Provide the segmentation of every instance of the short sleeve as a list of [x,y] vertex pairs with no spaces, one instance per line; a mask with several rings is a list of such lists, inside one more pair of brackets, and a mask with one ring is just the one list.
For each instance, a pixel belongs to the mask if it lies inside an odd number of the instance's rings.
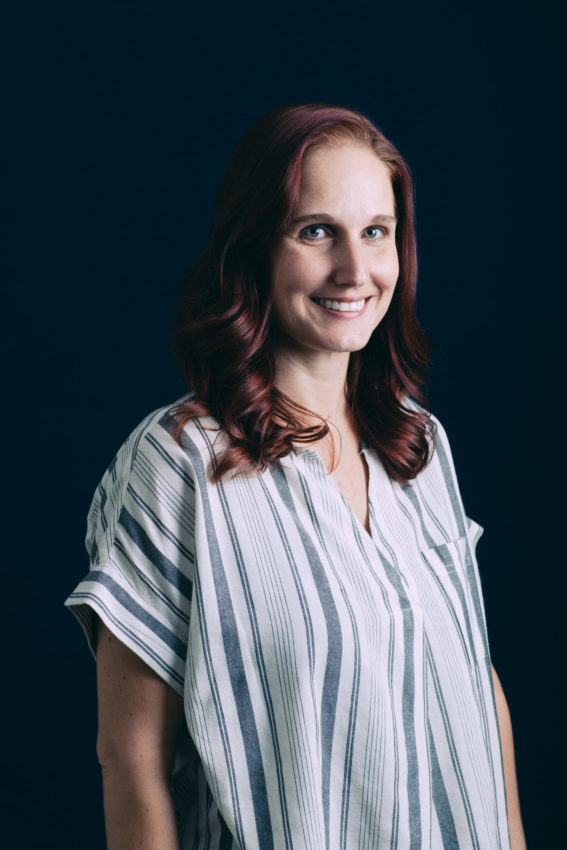
[[465,513],[451,449],[446,431],[440,421],[432,415],[436,427],[435,442],[435,453],[447,496],[447,509],[452,521],[456,537],[463,541],[463,555],[468,585],[468,594],[470,609],[477,623],[482,645],[478,648],[479,655],[489,656],[489,648],[486,618],[481,579],[476,554],[476,547],[484,531],[483,527]]
[[94,613],[98,614],[110,630],[180,694],[183,686],[193,580],[194,548],[195,489],[191,466],[183,450],[172,437],[166,410],[151,415],[133,433],[121,448],[103,477],[95,493],[88,516],[86,545],[90,558],[90,570],[64,603],[78,618],[94,652],[93,637]]
[[467,516],[465,518],[467,529],[468,540],[473,552],[476,552],[477,545],[484,532],[484,528],[474,520]]

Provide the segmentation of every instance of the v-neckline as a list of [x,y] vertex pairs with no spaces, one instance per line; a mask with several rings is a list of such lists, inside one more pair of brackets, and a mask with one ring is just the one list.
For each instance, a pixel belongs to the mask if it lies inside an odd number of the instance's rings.
[[367,493],[368,521],[369,529],[366,528],[354,511],[326,466],[321,455],[317,450],[312,448],[302,447],[295,449],[295,454],[314,457],[323,469],[333,488],[342,500],[343,504],[356,524],[360,532],[368,538],[371,543],[375,545],[374,539],[372,535],[372,520],[370,498],[372,473],[366,445],[361,442],[360,456],[362,457],[367,469]]

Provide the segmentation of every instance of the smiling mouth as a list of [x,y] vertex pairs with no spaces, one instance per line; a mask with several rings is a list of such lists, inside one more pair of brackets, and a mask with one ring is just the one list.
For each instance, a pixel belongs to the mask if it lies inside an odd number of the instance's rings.
[[368,299],[361,299],[357,301],[347,301],[332,299],[312,298],[311,300],[323,307],[337,312],[360,312],[364,307]]

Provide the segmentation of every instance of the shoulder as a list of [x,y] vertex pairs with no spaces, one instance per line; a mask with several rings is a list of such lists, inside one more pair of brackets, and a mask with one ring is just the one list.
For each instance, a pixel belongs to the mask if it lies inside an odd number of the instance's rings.
[[152,411],[135,427],[122,444],[101,479],[93,497],[89,514],[91,527],[97,525],[102,515],[107,515],[109,530],[115,525],[122,510],[130,505],[143,510],[146,514],[161,515],[164,511],[180,510],[184,504],[189,510],[204,498],[208,498],[214,488],[210,475],[214,461],[226,446],[227,438],[213,417],[197,417],[179,427],[178,411],[182,404],[193,399],[189,394],[174,402]]
[[152,411],[139,422],[122,443],[106,471],[103,481],[110,479],[114,482],[127,480],[138,462],[146,455],[153,445],[164,458],[176,454],[176,443],[173,436],[172,419],[176,407],[179,401]]
[[449,445],[447,434],[445,429],[439,418],[432,412],[421,405],[411,397],[405,396],[403,400],[403,407],[410,411],[422,414],[428,419],[428,435],[433,445],[433,450],[432,454],[437,450],[438,444],[447,449]]
[[[191,477],[190,464],[182,447],[175,437],[174,429],[176,408],[189,397],[183,397],[175,402],[157,409],[145,416],[123,441],[101,478],[93,498],[90,514],[96,516],[102,510],[117,513],[128,492],[142,488],[147,491],[154,490],[166,478],[173,481]],[[170,475],[172,470],[178,470],[179,476]]]
[[444,505],[445,514],[450,517],[455,536],[463,537],[469,532],[471,541],[475,545],[483,530],[481,526],[467,516],[465,512],[450,442],[444,425],[436,415],[426,410],[412,399],[407,399],[403,401],[406,407],[426,414],[431,425],[430,436],[432,443],[432,452],[428,463],[415,479],[421,497],[425,499],[432,505]]
[[[93,559],[99,561],[114,544],[119,527],[127,524],[129,536],[140,537],[132,529],[151,525],[151,536],[157,538],[158,530],[171,532],[172,527],[186,522],[187,512],[191,513],[199,490],[207,486],[207,475],[201,477],[200,470],[207,467],[201,458],[206,452],[205,423],[195,420],[186,424],[178,436],[176,432],[176,409],[190,397],[186,396],[173,403],[154,410],[141,420],[124,441],[99,481],[90,506],[87,527],[87,547]],[[200,451],[193,448],[200,444]]]
[[424,414],[428,419],[427,435],[431,448],[429,461],[418,477],[423,478],[443,479],[446,485],[452,487],[456,486],[456,473],[449,438],[445,428],[439,417],[408,396],[403,399],[403,405],[406,409]]
[[115,477],[128,477],[144,458],[151,456],[157,468],[179,464],[183,466],[190,465],[190,458],[195,456],[195,450],[203,456],[218,448],[219,443],[224,439],[215,420],[210,417],[198,417],[186,423],[180,431],[177,427],[177,416],[180,406],[192,399],[192,395],[186,395],[174,402],[152,411],[135,427],[121,445],[107,471]]

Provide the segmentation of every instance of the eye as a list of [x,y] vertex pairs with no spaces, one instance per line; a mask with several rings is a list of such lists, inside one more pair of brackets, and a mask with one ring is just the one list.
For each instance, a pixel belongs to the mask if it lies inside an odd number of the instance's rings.
[[363,231],[364,235],[374,241],[378,241],[388,234],[387,228],[379,226],[370,226]]
[[300,237],[313,241],[318,241],[328,236],[329,234],[327,228],[322,225],[312,224],[307,226],[300,231]]

